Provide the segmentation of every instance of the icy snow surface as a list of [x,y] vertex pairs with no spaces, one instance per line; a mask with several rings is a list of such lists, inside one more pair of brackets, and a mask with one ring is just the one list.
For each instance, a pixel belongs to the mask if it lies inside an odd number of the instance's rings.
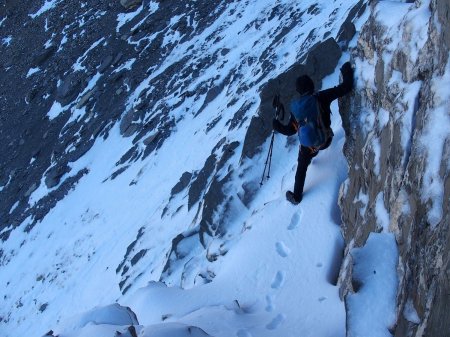
[[388,329],[393,327],[396,319],[395,300],[398,284],[397,272],[396,270],[398,258],[397,245],[393,234],[381,233],[371,233],[364,247],[360,248],[355,248],[350,252],[354,260],[353,276],[361,285],[357,292],[347,297],[348,321],[348,337],[375,336],[391,336]]
[[35,18],[50,10],[56,6],[56,5],[62,1],[63,0],[45,0],[44,4],[43,5],[37,12],[33,14],[29,14],[30,17],[34,19]]
[[[432,203],[431,209],[428,213],[428,221],[432,226],[436,226],[442,220],[444,203],[450,200],[443,200],[444,190],[444,182],[440,175],[442,158],[445,148],[449,144],[450,116],[450,95],[448,89],[450,86],[450,60],[443,76],[435,79],[433,83],[433,88],[436,93],[434,99],[436,108],[429,112],[430,116],[421,140],[422,145],[428,149],[427,166],[424,175],[424,189],[423,200],[431,199]],[[450,166],[447,162],[447,171]]]

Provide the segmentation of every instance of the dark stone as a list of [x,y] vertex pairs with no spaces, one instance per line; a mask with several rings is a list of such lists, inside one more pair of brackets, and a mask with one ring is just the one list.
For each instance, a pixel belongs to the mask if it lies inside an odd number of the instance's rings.
[[44,312],[48,306],[48,303],[46,303],[42,304],[39,308],[40,313],[41,312]]
[[217,124],[222,118],[222,115],[218,115],[220,116],[217,116],[214,120],[207,124],[206,129],[206,133],[209,133]]
[[126,9],[130,9],[133,8],[142,4],[142,0],[120,0],[120,4]]
[[51,46],[36,55],[32,63],[33,67],[38,67],[45,63],[48,59],[54,55],[58,48],[54,45],[51,45]]
[[130,260],[131,266],[134,266],[139,260],[145,256],[148,250],[146,249],[142,249],[136,255],[132,256],[134,257]]
[[75,99],[81,90],[81,80],[78,74],[75,73],[71,73],[62,80],[56,91],[56,97],[59,102],[64,106],[70,103],[74,99]]
[[191,209],[193,205],[199,201],[201,196],[205,189],[208,181],[215,168],[216,162],[216,156],[212,153],[207,159],[203,167],[200,171],[194,178],[194,180],[190,187],[189,191],[188,204],[188,209]]
[[111,180],[113,180],[118,176],[127,170],[129,166],[125,166],[123,167],[122,167],[114,172],[110,177]]
[[222,83],[209,89],[206,96],[203,104],[199,110],[195,115],[196,116],[200,114],[206,107],[206,106],[219,96],[222,91],[223,91],[225,84],[223,81]]
[[119,265],[116,270],[116,273],[119,273],[122,269],[124,266],[127,260],[133,249],[143,235],[144,233],[144,227],[141,227],[139,230],[135,240],[128,246],[123,260]]
[[[226,144],[223,147],[222,156],[220,160],[217,165],[216,170],[219,171],[223,168],[230,158],[235,154],[235,150],[239,145],[240,144],[238,141],[234,141],[234,142]],[[224,137],[223,141],[227,140]]]
[[129,137],[136,133],[138,130],[140,126],[140,124],[134,122],[138,120],[138,116],[136,112],[133,110],[129,110],[131,111],[127,112],[121,121],[120,126],[120,130],[121,134],[125,137]]
[[116,164],[116,166],[121,165],[127,162],[131,162],[137,159],[138,158],[140,153],[138,145],[135,145],[127,151]]
[[101,73],[104,73],[108,67],[110,67],[113,62],[113,56],[111,55],[109,55],[105,57],[100,65],[97,70]]
[[159,132],[157,132],[154,134],[149,136],[145,139],[143,140],[143,144],[146,146],[148,146],[152,144],[153,143],[158,140],[159,136]]
[[79,109],[86,105],[91,98],[92,98],[95,93],[95,88],[94,88],[90,90],[82,96],[76,106],[77,109]]
[[188,186],[191,181],[192,175],[192,173],[188,172],[184,172],[181,177],[178,183],[172,188],[171,193],[171,198],[182,191]]
[[58,185],[60,182],[62,176],[70,171],[70,168],[65,164],[63,165],[57,165],[53,167],[47,171],[45,181],[46,185],[48,188],[52,188]]
[[129,326],[127,329],[127,331],[130,335],[130,337],[138,337],[137,334],[136,330],[134,326]]
[[450,0],[437,0],[436,3],[437,11],[439,20],[442,26],[441,25],[443,40],[446,45],[447,52],[450,48]]
[[37,183],[35,181],[28,189],[25,193],[24,195],[28,198],[38,187]]
[[229,126],[229,132],[237,127],[241,127],[243,123],[247,120],[246,114],[253,104],[252,102],[245,102],[234,115],[232,119],[228,121],[226,125]]
[[[206,240],[205,236],[214,237],[220,237],[226,232],[226,224],[224,220],[226,219],[228,209],[227,204],[231,203],[232,197],[225,196],[223,189],[224,185],[230,181],[231,177],[231,173],[228,173],[223,179],[219,180],[218,176],[214,178],[207,192],[204,197],[204,202],[200,224],[200,241],[206,249]],[[221,210],[220,219],[214,217],[220,206]]]
[[337,43],[342,46],[345,51],[349,43],[356,33],[356,29],[353,22],[363,14],[366,8],[366,3],[362,0],[360,0],[350,11],[345,21],[341,26],[337,35]]

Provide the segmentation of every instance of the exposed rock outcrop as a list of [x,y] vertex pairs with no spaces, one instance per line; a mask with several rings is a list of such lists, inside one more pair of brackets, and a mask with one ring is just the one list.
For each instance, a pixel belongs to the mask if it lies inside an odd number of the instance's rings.
[[142,0],[120,0],[120,3],[124,8],[129,9],[139,5],[142,4]]
[[[449,24],[448,15],[449,1],[417,1],[413,4],[398,3],[398,11],[405,13],[390,21],[386,20],[382,2],[372,2],[370,16],[363,28],[356,48],[352,48],[352,53],[357,69],[357,88],[353,96],[341,102],[340,108],[347,139],[344,150],[349,166],[349,178],[341,188],[340,201],[343,222],[342,229],[346,244],[345,259],[340,276],[341,292],[343,298],[355,291],[352,274],[352,248],[364,246],[371,232],[394,233],[399,249],[398,273],[399,277],[397,301],[397,323],[389,328],[395,336],[448,336],[450,329],[448,314],[450,310],[450,260],[449,209],[450,191],[449,168],[450,157],[448,127],[449,96],[448,92],[449,60]],[[411,319],[404,308],[407,302],[409,311],[417,312],[420,322]]]

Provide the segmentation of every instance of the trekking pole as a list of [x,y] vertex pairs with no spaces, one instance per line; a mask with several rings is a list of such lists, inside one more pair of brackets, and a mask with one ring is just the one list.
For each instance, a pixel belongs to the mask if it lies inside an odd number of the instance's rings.
[[271,140],[267,157],[265,163],[264,169],[261,180],[260,185],[261,186],[262,186],[267,168],[268,168],[267,180],[268,179],[270,178],[270,171],[271,161],[272,157],[273,147],[275,133],[273,130]]
[[[271,178],[270,177],[270,171],[272,159],[273,149],[274,140],[275,136],[275,132],[273,129],[268,154],[265,163],[263,174],[261,180],[260,185],[261,187],[263,185],[264,177],[267,169],[267,179]],[[284,119],[284,107],[281,103],[280,101],[279,94],[278,94],[274,96],[274,98],[272,104],[275,109],[276,113],[276,117],[277,119],[281,116],[282,119]]]
[[267,179],[271,178],[270,177],[270,173],[272,158],[273,151],[273,147],[274,141],[275,133],[273,130],[272,135],[271,142],[269,150],[270,152],[268,168]]

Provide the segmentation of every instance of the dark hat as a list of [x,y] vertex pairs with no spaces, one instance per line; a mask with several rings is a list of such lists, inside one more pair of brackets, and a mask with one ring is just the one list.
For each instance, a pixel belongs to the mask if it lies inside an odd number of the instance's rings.
[[298,77],[296,81],[296,89],[298,93],[302,95],[307,94],[312,94],[314,91],[314,84],[311,78],[307,75],[303,75],[299,77]]

